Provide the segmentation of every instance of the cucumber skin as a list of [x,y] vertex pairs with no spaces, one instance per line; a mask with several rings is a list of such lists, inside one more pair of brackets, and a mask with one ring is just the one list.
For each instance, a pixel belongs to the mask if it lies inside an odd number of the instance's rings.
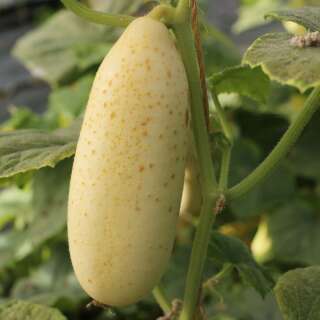
[[190,125],[190,114],[188,82],[182,60],[175,46],[172,36],[163,24],[148,17],[143,17],[133,21],[105,58],[97,73],[88,102],[75,157],[70,187],[68,210],[68,234],[71,259],[77,277],[84,290],[95,300],[108,306],[123,306],[135,303],[147,295],[158,282],[165,270],[172,251],[182,191]]

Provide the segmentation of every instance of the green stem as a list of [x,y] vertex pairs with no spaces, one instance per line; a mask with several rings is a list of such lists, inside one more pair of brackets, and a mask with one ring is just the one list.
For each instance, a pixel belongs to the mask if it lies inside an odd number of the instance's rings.
[[234,267],[231,263],[226,263],[223,267],[221,271],[212,277],[210,278],[204,283],[203,288],[206,289],[212,290],[215,286],[225,278],[233,271]]
[[179,2],[176,8],[176,23],[178,24],[182,24],[187,22],[191,16],[191,13],[190,0],[179,0]]
[[234,143],[233,142],[233,137],[232,130],[227,119],[223,108],[221,105],[217,95],[212,88],[211,93],[211,94],[215,107],[219,120],[220,123],[223,131],[230,144]]
[[233,146],[233,137],[232,130],[227,119],[223,108],[221,105],[217,95],[214,90],[211,90],[211,95],[213,102],[215,106],[216,112],[224,134],[227,140],[227,145],[224,146],[222,153],[221,167],[220,169],[219,188],[222,193],[227,189],[228,185],[228,181],[230,168],[231,157]]
[[222,158],[220,172],[219,185],[219,189],[221,192],[225,192],[225,191],[228,187],[229,174],[230,168],[231,157],[232,151],[232,147],[233,146],[229,145],[225,147],[222,152]]
[[201,286],[203,269],[206,259],[210,235],[210,231],[215,218],[214,209],[218,196],[212,191],[218,189],[211,155],[211,151],[208,132],[207,131],[203,103],[200,74],[199,66],[197,60],[197,56],[192,29],[189,19],[190,14],[189,1],[181,0],[177,8],[177,15],[178,19],[174,27],[175,32],[188,77],[191,96],[191,109],[195,141],[199,160],[200,174],[203,198],[204,198],[203,205],[201,211],[200,220],[197,228],[192,250],[189,268],[186,283],[183,308],[180,316],[180,320],[190,320],[194,319],[198,301]]
[[171,304],[169,300],[166,296],[163,289],[159,284],[157,287],[156,286],[152,292],[154,297],[154,298],[158,304],[161,308],[164,313],[165,314],[169,314],[171,311]]
[[209,138],[206,126],[206,121],[204,112],[200,76],[199,67],[197,61],[197,57],[192,30],[190,24],[183,24],[181,25],[175,25],[174,28],[180,50],[185,66],[188,77],[190,93],[191,93],[191,107],[192,121],[195,141],[199,162],[201,183],[204,197],[212,192],[212,189],[216,187],[217,185],[213,164],[211,157],[211,151]]
[[296,142],[300,136],[303,130],[319,107],[320,107],[320,87],[317,87],[312,93],[307,100],[304,107],[298,116],[290,126],[287,131],[273,150],[265,160],[247,177],[238,184],[226,192],[227,199],[230,200],[237,198],[245,194],[253,188],[257,184],[262,181],[287,154],[291,148]]
[[86,20],[97,24],[101,24],[116,27],[127,27],[135,18],[131,16],[124,15],[112,14],[104,13],[93,10],[87,7],[76,0],[61,0],[65,7],[72,11],[77,15],[82,18]]
[[148,15],[149,16],[157,20],[163,21],[167,26],[170,26],[175,20],[175,8],[169,5],[166,5],[162,4],[164,5],[159,5],[152,9]]
[[183,308],[179,320],[193,320],[196,312],[200,291],[204,266],[206,260],[210,235],[211,227],[215,219],[214,211],[213,208],[218,197],[208,197],[204,202],[201,211],[200,220],[197,229],[193,245],[189,267],[186,284],[184,298]]

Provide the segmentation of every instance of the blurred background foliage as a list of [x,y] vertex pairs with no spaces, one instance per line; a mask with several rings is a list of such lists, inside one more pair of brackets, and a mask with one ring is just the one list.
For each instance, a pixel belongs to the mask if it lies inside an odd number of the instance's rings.
[[[108,319],[156,319],[162,313],[151,296],[138,304],[127,308],[111,310],[87,309],[86,305],[90,300],[80,288],[74,276],[69,259],[66,235],[66,206],[72,158],[81,120],[76,120],[83,112],[97,67],[122,31],[86,23],[61,7],[59,1],[31,0],[0,0],[0,105],[1,131],[6,134],[17,130],[15,136],[10,135],[11,149],[5,134],[0,137],[0,162],[2,190],[0,194],[0,303],[0,319],[7,320],[10,316],[32,314],[32,319],[45,319],[49,313],[53,320]],[[316,115],[307,128],[302,138],[279,168],[261,185],[244,197],[232,202],[218,218],[214,228],[221,233],[213,233],[205,275],[209,279],[228,266],[233,266],[220,282],[207,281],[204,291],[204,300],[210,320],[275,320],[282,319],[274,295],[268,292],[272,284],[271,276],[275,279],[290,269],[320,264],[320,162],[319,133],[320,115]],[[221,93],[220,97],[236,137],[232,159],[231,184],[235,184],[253,170],[271,150],[302,107],[306,97],[296,90],[261,78],[255,85],[255,77],[248,76],[246,83],[255,87],[250,94]],[[282,23],[273,23],[263,18],[265,12],[284,7],[300,7],[304,5],[317,5],[318,0],[249,0],[220,2],[202,0],[201,7],[203,16],[208,15],[210,22],[205,24],[202,31],[208,79],[223,69],[237,65],[241,62],[241,54],[258,35],[270,30],[283,31]],[[163,280],[163,288],[171,298],[181,298],[190,251],[194,219],[187,216],[181,218],[178,228],[176,245],[171,263]],[[100,10],[140,15],[149,10],[156,1],[133,0],[86,0],[86,4]],[[218,141],[213,140],[213,148],[217,148]],[[213,135],[220,130],[213,126]],[[214,109],[211,115],[214,123]],[[264,301],[261,296],[268,294]]]

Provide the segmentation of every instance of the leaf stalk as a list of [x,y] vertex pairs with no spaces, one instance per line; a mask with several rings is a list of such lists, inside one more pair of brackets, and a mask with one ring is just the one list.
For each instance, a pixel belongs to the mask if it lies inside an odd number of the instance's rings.
[[248,176],[239,183],[227,191],[226,196],[229,201],[242,196],[251,190],[267,176],[285,157],[301,135],[304,129],[320,106],[320,87],[313,90],[297,118],[293,121],[284,135],[272,151],[260,165]]

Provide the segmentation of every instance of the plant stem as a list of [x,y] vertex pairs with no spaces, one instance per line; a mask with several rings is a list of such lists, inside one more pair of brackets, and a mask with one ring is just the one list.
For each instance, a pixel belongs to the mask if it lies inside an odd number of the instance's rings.
[[291,148],[296,142],[300,136],[303,130],[319,107],[320,107],[320,87],[317,87],[311,94],[307,100],[302,110],[298,116],[290,126],[287,131],[270,154],[268,156],[252,173],[238,184],[226,192],[227,199],[230,200],[237,198],[245,194],[253,188],[257,184],[263,180],[274,168],[288,153]]
[[181,23],[182,24],[188,21],[191,15],[190,6],[190,0],[179,0],[179,2],[176,8],[176,23],[179,24]]
[[82,4],[76,0],[61,0],[65,7],[72,11],[77,15],[82,18],[86,20],[97,24],[101,24],[116,27],[127,27],[135,18],[131,16],[125,15],[111,14],[99,12],[91,9]]
[[225,191],[228,187],[229,174],[230,168],[231,157],[232,151],[232,147],[233,146],[229,145],[225,147],[222,152],[222,156],[220,172],[219,185],[219,189],[221,192],[225,192]]
[[203,205],[201,211],[199,223],[197,228],[192,250],[186,283],[183,308],[180,316],[180,320],[193,320],[197,307],[201,285],[203,269],[205,264],[210,236],[210,231],[215,218],[214,210],[213,209],[218,198],[218,194],[213,191],[218,189],[211,155],[211,151],[209,137],[207,130],[203,104],[203,98],[201,85],[200,72],[197,57],[197,53],[194,41],[190,18],[189,0],[181,0],[178,5],[176,18],[177,18],[174,28],[180,50],[185,66],[188,77],[191,96],[191,109],[195,141],[199,160],[200,174],[203,198],[204,198]]
[[225,114],[224,110],[221,105],[217,95],[212,89],[211,92],[211,96],[215,106],[216,112],[218,116],[223,132],[227,140],[227,144],[224,148],[222,152],[222,156],[220,172],[219,184],[219,188],[221,192],[225,192],[228,187],[228,182],[230,167],[231,157],[233,145],[233,137],[232,130],[229,124]]
[[148,15],[149,16],[157,20],[163,21],[167,26],[169,26],[174,22],[175,18],[175,8],[169,5],[165,5],[163,4],[157,6],[150,11]]
[[223,267],[221,271],[220,271],[215,275],[207,280],[203,285],[203,288],[206,289],[212,290],[213,288],[233,271],[234,267],[235,266],[230,263],[226,263]]
[[191,94],[191,107],[192,121],[195,141],[199,162],[201,183],[204,197],[207,195],[212,193],[212,189],[216,187],[217,185],[213,164],[211,157],[211,151],[209,139],[203,107],[202,93],[200,75],[197,60],[197,55],[194,43],[192,30],[190,24],[182,24],[180,25],[175,25],[174,28],[188,77],[189,87]]
[[171,304],[168,298],[167,298],[161,285],[157,285],[159,286],[155,287],[153,291],[152,291],[154,298],[158,304],[161,308],[164,313],[165,314],[169,314],[171,311]]
[[226,116],[223,108],[221,105],[217,95],[212,88],[211,93],[211,95],[215,106],[218,117],[223,131],[230,144],[233,144],[233,137],[232,130],[226,118]]
[[207,197],[204,201],[201,211],[200,221],[197,229],[193,245],[189,267],[186,284],[184,298],[183,308],[179,320],[193,320],[196,312],[200,291],[204,266],[206,259],[210,235],[211,227],[215,219],[213,208],[218,197]]
[[206,81],[205,62],[204,54],[202,44],[201,34],[199,29],[199,25],[198,10],[197,0],[191,0],[191,11],[192,29],[194,37],[194,41],[197,54],[200,76],[202,92],[203,106],[205,114],[206,123],[208,131],[210,132],[210,124],[208,90]]

